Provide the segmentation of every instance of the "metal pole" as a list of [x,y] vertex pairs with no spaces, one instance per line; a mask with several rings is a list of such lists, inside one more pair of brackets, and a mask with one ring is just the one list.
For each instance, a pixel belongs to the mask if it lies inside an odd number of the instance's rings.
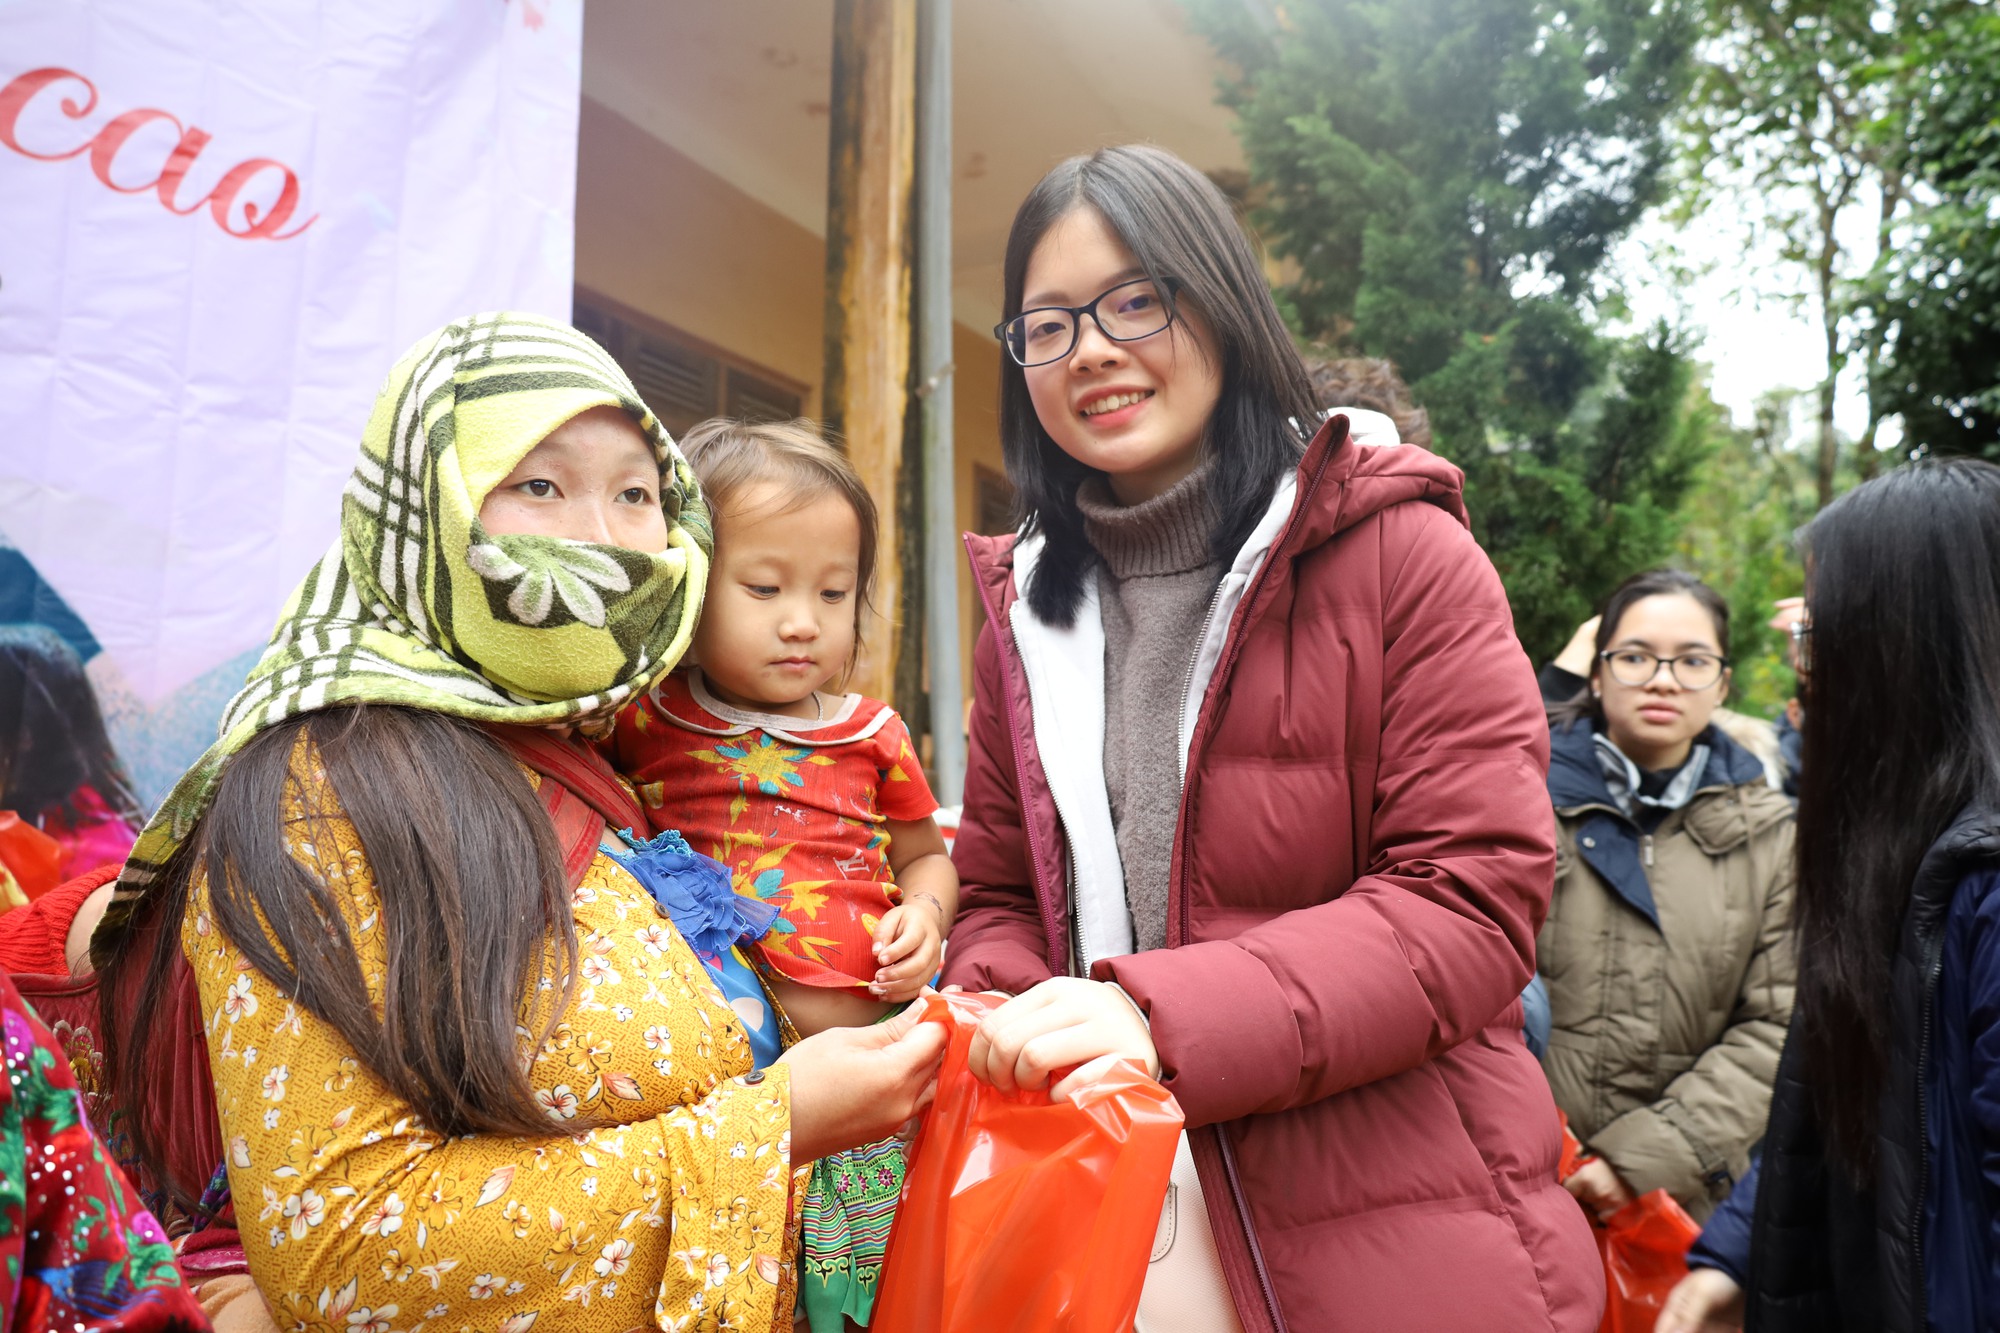
[[951,0],[920,0],[918,23],[916,150],[917,207],[918,393],[921,401],[924,472],[924,538],[930,714],[933,743],[932,787],[945,806],[961,803],[965,768],[958,569],[963,557],[958,541],[953,423],[951,208]]

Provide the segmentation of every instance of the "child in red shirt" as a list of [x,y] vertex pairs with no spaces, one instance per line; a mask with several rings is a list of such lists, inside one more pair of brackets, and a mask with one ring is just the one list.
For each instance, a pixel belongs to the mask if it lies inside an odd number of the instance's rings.
[[[933,815],[937,810],[903,721],[886,704],[857,695],[822,692],[852,667],[876,556],[874,504],[846,458],[806,425],[717,421],[698,426],[681,442],[714,516],[716,550],[689,668],[619,713],[607,755],[638,791],[654,835],[671,829],[730,869],[735,891],[779,907],[779,920],[752,948],[773,998],[800,1033],[877,1022],[916,994],[937,973],[959,888]],[[843,1316],[866,1326],[902,1172],[902,1146],[893,1140],[816,1162],[806,1204],[802,1296],[815,1333],[838,1333]]]

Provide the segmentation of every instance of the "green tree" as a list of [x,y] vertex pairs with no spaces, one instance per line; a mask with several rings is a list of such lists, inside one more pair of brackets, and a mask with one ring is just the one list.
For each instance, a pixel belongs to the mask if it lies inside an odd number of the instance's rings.
[[1613,588],[1631,573],[1668,561],[1680,531],[1678,512],[1712,447],[1707,420],[1684,411],[1692,370],[1681,338],[1662,325],[1646,337],[1609,343],[1610,367],[1559,426],[1487,460],[1476,499],[1482,540],[1508,590],[1519,636],[1536,661],[1552,656]]
[[1794,545],[1795,533],[1817,510],[1814,461],[1792,446],[1792,423],[1801,394],[1795,390],[1776,390],[1760,401],[1749,429],[1734,427],[1726,410],[1714,403],[1704,382],[1691,387],[1686,423],[1711,442],[1697,480],[1681,509],[1681,532],[1674,546],[1677,562],[1697,572],[1722,594],[1732,609],[1733,707],[1761,716],[1772,716],[1796,690],[1782,637],[1767,626],[1776,600],[1803,592],[1803,576]]
[[[1784,258],[1806,279],[1822,342],[1824,377],[1816,392],[1815,495],[1820,506],[1834,498],[1841,443],[1834,421],[1838,377],[1858,357],[1868,389],[1869,421],[1853,448],[1858,476],[1873,476],[1879,464],[1875,441],[1887,407],[1878,387],[1888,328],[1866,297],[1872,278],[1894,250],[1898,228],[1907,212],[1910,184],[1893,124],[1897,85],[1892,76],[1916,0],[1708,0],[1709,35],[1688,117],[1684,177],[1690,218],[1726,194],[1749,203],[1754,225],[1778,237]],[[1871,216],[1873,241],[1856,252],[1847,218]]]
[[2000,460],[2000,13],[1990,4],[1957,3],[1921,14],[1897,68],[1894,127],[1905,169],[1919,185],[1907,241],[1893,250],[1873,295],[1876,317],[1888,340],[1886,361],[1876,375],[1885,410],[1903,413],[1906,444],[1938,453],[1970,453]]
[[1253,182],[1253,220],[1285,268],[1278,294],[1300,338],[1334,355],[1384,356],[1395,362],[1430,415],[1438,447],[1464,469],[1477,532],[1505,578],[1521,635],[1532,654],[1553,653],[1594,601],[1626,574],[1667,554],[1674,535],[1672,516],[1698,455],[1677,420],[1688,371],[1681,340],[1662,329],[1633,342],[1605,338],[1596,330],[1613,298],[1600,276],[1609,249],[1662,193],[1672,150],[1662,125],[1685,92],[1701,15],[1697,0],[1348,0],[1185,0],[1229,67],[1218,94],[1235,111]]

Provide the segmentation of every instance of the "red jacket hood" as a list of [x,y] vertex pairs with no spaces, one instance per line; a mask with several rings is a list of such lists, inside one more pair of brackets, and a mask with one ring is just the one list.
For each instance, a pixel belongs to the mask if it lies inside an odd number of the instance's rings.
[[[1299,500],[1274,549],[1289,556],[1308,550],[1389,507],[1409,501],[1425,501],[1441,507],[1463,525],[1470,527],[1463,496],[1463,472],[1444,458],[1413,444],[1372,446],[1357,444],[1348,432],[1348,419],[1342,414],[1327,419],[1308,446],[1297,471]],[[1014,533],[997,536],[966,536],[976,586],[991,612],[1003,613],[1011,602]]]

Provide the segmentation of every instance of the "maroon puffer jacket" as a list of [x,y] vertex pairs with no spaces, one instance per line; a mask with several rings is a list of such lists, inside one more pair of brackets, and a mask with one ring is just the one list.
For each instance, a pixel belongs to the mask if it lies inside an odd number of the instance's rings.
[[[1545,1078],[1522,1041],[1519,1001],[1552,888],[1555,827],[1544,784],[1549,732],[1497,575],[1468,532],[1458,469],[1415,446],[1359,447],[1335,416],[1305,454],[1290,515],[1237,607],[1193,729],[1172,868],[1167,948],[1097,961],[1091,975],[1120,983],[1148,1013],[1167,1083],[1184,1109],[1223,1268],[1246,1332],[1593,1330],[1603,1303],[1602,1268],[1581,1210],[1556,1182],[1558,1119]],[[1068,842],[1051,793],[1010,614],[1015,600],[1012,539],[968,539],[988,621],[979,638],[966,805],[954,852],[965,894],[945,964],[947,981],[1017,993],[1070,968]]]

